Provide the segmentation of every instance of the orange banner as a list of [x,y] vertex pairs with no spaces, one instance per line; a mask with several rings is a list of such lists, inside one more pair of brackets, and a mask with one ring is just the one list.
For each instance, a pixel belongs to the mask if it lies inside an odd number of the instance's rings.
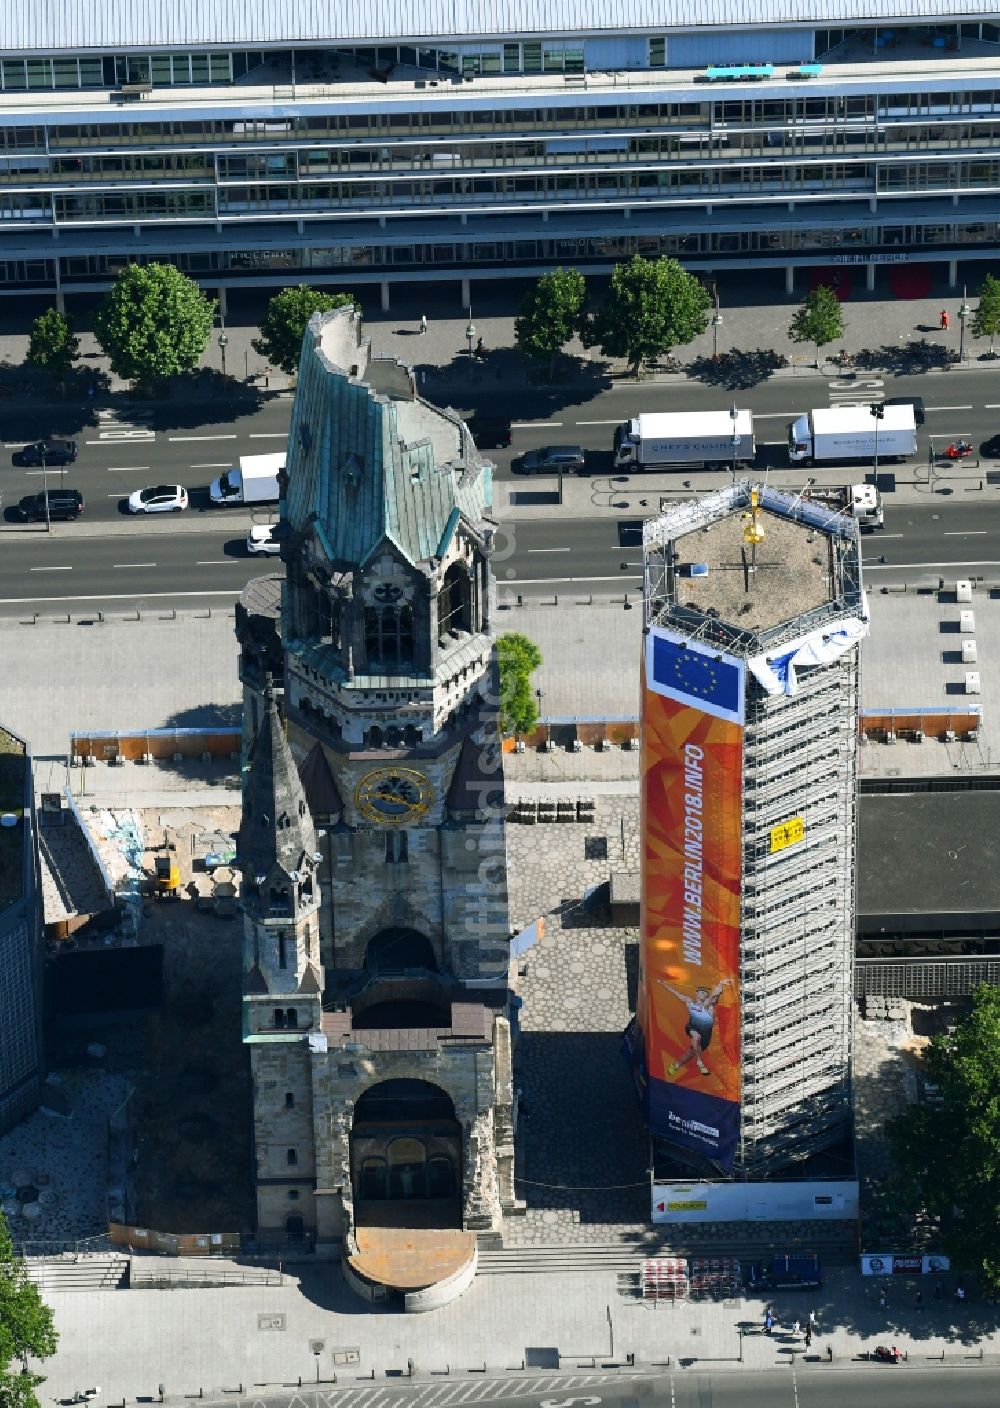
[[731,1166],[738,1146],[740,1085],[739,975],[740,971],[742,725],[722,712],[734,712],[742,690],[741,666],[735,661],[718,668],[740,672],[736,680],[714,679],[704,702],[714,713],[680,699],[672,657],[664,654],[663,678],[670,677],[669,693],[659,687],[664,679],[643,680],[643,860],[641,969],[636,1024],[629,1040],[653,1133],[665,1140],[700,1153],[726,1169]]

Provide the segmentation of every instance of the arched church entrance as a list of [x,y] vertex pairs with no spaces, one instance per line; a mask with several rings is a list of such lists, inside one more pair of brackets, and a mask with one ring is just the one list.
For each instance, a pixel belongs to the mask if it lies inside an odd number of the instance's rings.
[[425,935],[411,928],[393,927],[380,931],[371,938],[366,946],[363,963],[365,971],[370,974],[398,974],[414,970],[437,972],[437,963],[432,943]]
[[452,1228],[461,1226],[461,1187],[462,1135],[451,1098],[437,1085],[417,1079],[390,1079],[369,1088],[356,1103],[351,1135],[351,1163],[356,1225],[374,1227]]

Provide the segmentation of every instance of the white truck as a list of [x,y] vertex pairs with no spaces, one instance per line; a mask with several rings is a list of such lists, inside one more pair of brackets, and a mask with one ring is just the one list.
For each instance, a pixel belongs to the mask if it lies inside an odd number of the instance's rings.
[[616,428],[614,436],[614,468],[631,472],[653,469],[673,469],[693,466],[721,467],[745,466],[753,463],[756,452],[752,411],[734,408],[736,416],[730,411],[647,413],[631,419]]
[[884,528],[884,511],[881,493],[875,485],[867,482],[837,487],[811,486],[802,496],[838,512],[843,512],[855,518],[861,530],[869,529],[876,530]]
[[210,484],[210,498],[213,505],[221,506],[273,502],[279,499],[278,474],[284,469],[286,454],[282,452],[259,455],[240,456],[239,467],[227,470]]
[[797,464],[807,462],[897,460],[913,456],[918,448],[913,404],[884,404],[879,405],[882,415],[876,418],[868,404],[829,407],[811,410],[788,425],[788,451],[790,463]]

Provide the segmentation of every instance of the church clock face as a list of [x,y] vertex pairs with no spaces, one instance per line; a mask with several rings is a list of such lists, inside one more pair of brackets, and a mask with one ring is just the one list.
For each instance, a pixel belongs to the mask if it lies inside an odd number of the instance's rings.
[[355,791],[355,803],[362,818],[380,825],[405,825],[422,817],[426,814],[433,800],[433,789],[427,778],[417,770],[392,767],[381,767],[373,770],[362,777]]

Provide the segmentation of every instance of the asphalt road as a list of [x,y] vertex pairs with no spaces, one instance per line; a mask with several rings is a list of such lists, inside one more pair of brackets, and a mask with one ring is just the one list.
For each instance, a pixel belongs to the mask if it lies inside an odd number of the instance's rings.
[[[0,467],[0,494],[5,520],[0,526],[0,614],[151,603],[182,605],[198,598],[232,598],[267,565],[264,559],[249,559],[242,546],[249,515],[207,507],[208,482],[242,455],[280,450],[285,446],[292,400],[282,396],[246,413],[220,411],[204,424],[192,407],[181,424],[171,410],[106,416],[79,431],[80,460],[68,470],[49,472],[48,482],[81,489],[88,505],[82,524],[58,524],[49,536],[41,526],[18,524],[9,510],[22,495],[42,487],[42,471]],[[923,394],[928,421],[921,433],[921,457],[934,437],[968,436],[978,446],[1000,430],[1000,389],[994,372],[976,369],[959,373],[832,384],[815,376],[784,378],[735,395],[756,412],[761,461],[784,466],[784,425],[803,409],[844,397]],[[888,493],[885,532],[865,537],[864,552],[871,586],[902,580],[924,583],[958,574],[1000,579],[1000,508],[957,489],[953,497],[937,494],[929,505],[896,506]],[[620,518],[562,517],[517,523],[513,551],[497,575],[515,591],[534,596],[569,588],[601,595],[638,588],[640,556],[635,526],[642,512],[654,512],[659,500],[650,496],[644,509],[633,491]],[[512,448],[494,452],[500,478],[510,477],[512,458],[532,446],[563,441],[584,444],[596,482],[610,470],[610,444],[614,426],[638,410],[678,403],[678,388],[648,383],[593,390],[519,394],[514,407],[502,391],[492,393],[491,408],[517,410]],[[123,513],[123,501],[133,489],[155,482],[181,482],[189,489],[192,507],[184,514],[135,519]],[[733,393],[695,383],[683,386],[683,406],[691,409],[727,406]],[[3,413],[0,424],[8,454],[27,437],[27,426]],[[850,472],[841,468],[823,476],[842,483]],[[475,410],[474,387],[460,410]]]
[[[607,1384],[592,1383],[562,1391],[557,1387],[538,1393],[521,1393],[527,1385],[502,1380],[493,1393],[484,1381],[450,1384],[444,1398],[441,1379],[430,1385],[417,1383],[388,1387],[376,1394],[380,1408],[417,1408],[440,1399],[459,1408],[468,1401],[481,1405],[515,1402],[529,1408],[638,1408],[647,1404],[661,1408],[842,1408],[846,1402],[861,1408],[978,1408],[1000,1401],[1000,1368],[971,1363],[960,1367],[922,1363],[911,1365],[802,1365],[771,1371],[744,1371],[735,1366],[716,1371],[696,1365],[647,1377],[631,1377]],[[301,1390],[283,1394],[263,1389],[252,1401],[256,1408],[355,1408],[355,1400],[364,1396],[361,1389],[315,1391],[305,1384]],[[232,1408],[247,1408],[252,1400],[229,1400]]]

